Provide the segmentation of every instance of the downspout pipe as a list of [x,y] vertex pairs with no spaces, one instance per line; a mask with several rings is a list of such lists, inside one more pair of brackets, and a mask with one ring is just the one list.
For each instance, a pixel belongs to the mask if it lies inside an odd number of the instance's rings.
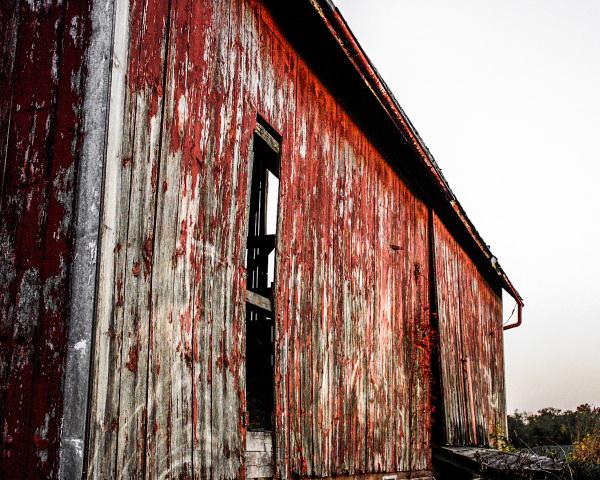
[[502,330],[507,330],[518,327],[521,325],[522,321],[522,312],[523,304],[521,301],[517,301],[517,306],[518,310],[517,315],[517,321],[511,324],[505,325]]
[[523,299],[498,263],[496,258],[492,256],[492,266],[498,273],[502,279],[503,286],[504,290],[508,292],[515,301],[517,305],[517,319],[514,323],[503,326],[503,330],[507,330],[518,327],[522,324],[522,312],[524,305]]
[[502,330],[507,330],[518,327],[522,324],[522,310],[524,305],[523,301],[516,291],[509,291],[509,293],[517,303],[517,318],[516,322],[504,326]]

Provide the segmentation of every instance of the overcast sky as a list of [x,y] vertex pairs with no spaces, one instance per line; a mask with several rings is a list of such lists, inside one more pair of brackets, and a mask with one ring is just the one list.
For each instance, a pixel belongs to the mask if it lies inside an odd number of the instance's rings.
[[[600,0],[453,0],[335,0],[355,35],[399,101],[435,157],[460,202],[525,300],[523,327],[505,332],[508,408],[532,411],[548,406],[569,410],[584,402],[600,405]],[[505,300],[505,313],[514,305]]]

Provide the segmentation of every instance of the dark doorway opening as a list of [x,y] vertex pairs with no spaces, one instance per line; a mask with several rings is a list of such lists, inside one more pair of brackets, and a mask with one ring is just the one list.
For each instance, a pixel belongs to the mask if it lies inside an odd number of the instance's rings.
[[280,143],[272,133],[259,123],[256,128],[253,141],[253,155],[247,245],[246,350],[246,394],[249,431],[273,431],[274,398],[274,341],[275,331],[273,305],[273,290],[275,279],[275,272],[279,187],[279,161]]

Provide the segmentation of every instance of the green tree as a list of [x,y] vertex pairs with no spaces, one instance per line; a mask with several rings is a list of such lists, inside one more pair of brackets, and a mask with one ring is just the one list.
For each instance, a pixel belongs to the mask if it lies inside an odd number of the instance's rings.
[[508,415],[508,431],[510,440],[515,447],[522,448],[526,446],[533,447],[543,445],[570,445],[590,434],[600,431],[600,407],[592,407],[587,404],[582,404],[574,411],[563,411],[551,407],[542,409],[535,413],[529,413],[516,410],[513,415]]

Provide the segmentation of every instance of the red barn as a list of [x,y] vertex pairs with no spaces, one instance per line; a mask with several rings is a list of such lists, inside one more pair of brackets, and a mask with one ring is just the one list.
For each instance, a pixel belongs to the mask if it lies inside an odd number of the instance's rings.
[[432,478],[434,449],[441,446],[491,446],[506,427],[503,356],[502,289],[515,297],[521,314],[522,300],[460,206],[427,148],[337,11],[327,0],[272,1],[242,0],[6,0],[0,6],[0,153],[2,161],[0,248],[0,477],[5,478],[303,478],[340,477],[358,479]]

